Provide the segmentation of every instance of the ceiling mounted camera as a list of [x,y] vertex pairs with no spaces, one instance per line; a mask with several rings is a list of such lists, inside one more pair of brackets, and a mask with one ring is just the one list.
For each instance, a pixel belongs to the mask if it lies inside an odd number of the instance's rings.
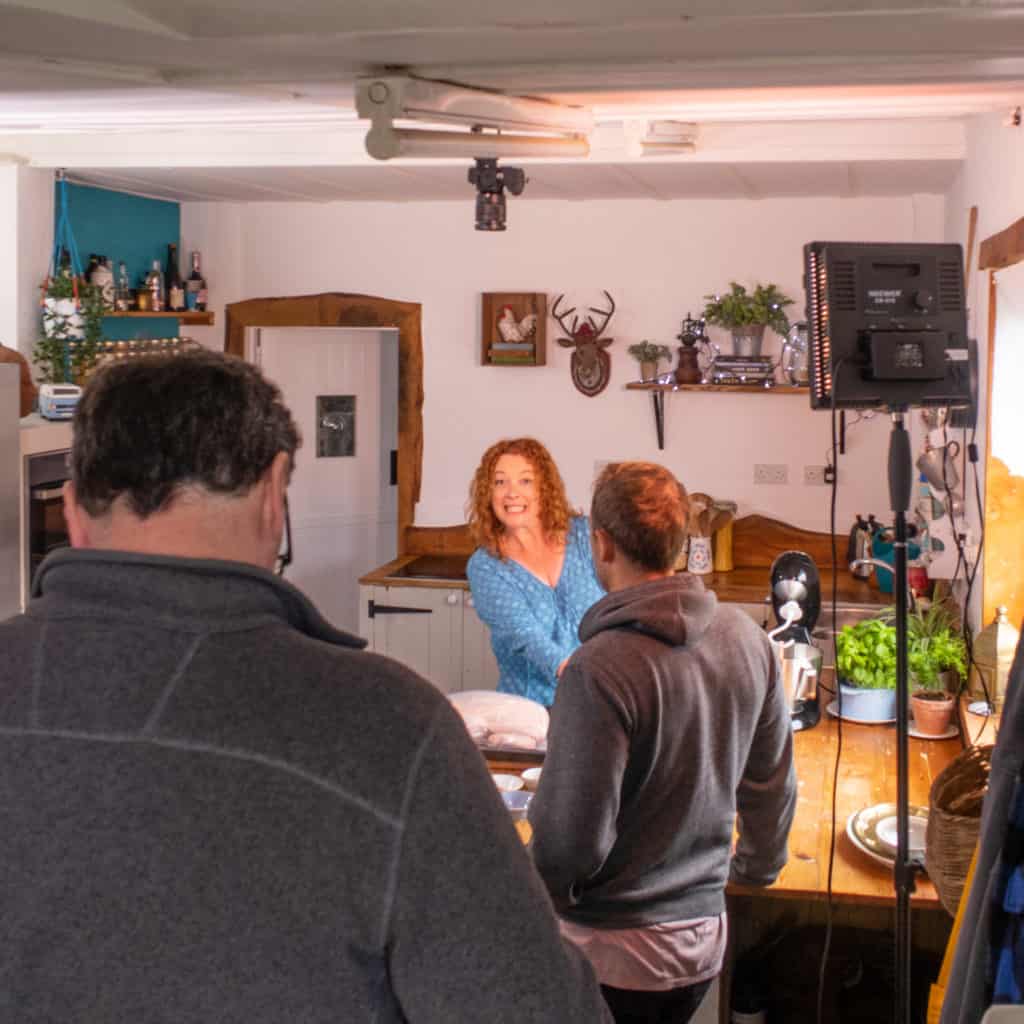
[[505,188],[514,195],[521,194],[528,179],[521,168],[498,167],[496,158],[478,158],[468,172],[468,181],[477,188],[475,215],[475,229],[482,231],[502,231],[506,229],[506,211]]

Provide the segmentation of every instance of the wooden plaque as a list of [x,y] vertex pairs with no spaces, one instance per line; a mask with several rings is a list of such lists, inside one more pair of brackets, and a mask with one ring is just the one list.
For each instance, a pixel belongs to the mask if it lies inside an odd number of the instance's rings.
[[[482,293],[481,365],[541,366],[546,364],[546,334],[547,298],[545,293]],[[511,347],[495,349],[495,345]]]

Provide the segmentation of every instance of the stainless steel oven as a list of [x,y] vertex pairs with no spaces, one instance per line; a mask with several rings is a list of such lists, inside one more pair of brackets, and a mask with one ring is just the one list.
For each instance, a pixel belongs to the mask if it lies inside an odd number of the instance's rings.
[[69,478],[69,453],[67,449],[25,456],[24,473],[24,577],[26,585],[26,600],[31,591],[32,581],[40,564],[49,552],[70,545],[64,514],[62,490],[64,482]]

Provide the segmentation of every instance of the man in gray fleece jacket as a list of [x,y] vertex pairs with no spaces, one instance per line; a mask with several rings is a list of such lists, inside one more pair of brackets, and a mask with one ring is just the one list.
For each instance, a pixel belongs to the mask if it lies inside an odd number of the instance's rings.
[[608,1017],[585,958],[562,940],[548,899],[462,721],[438,691],[396,662],[361,651],[364,642],[330,627],[301,593],[272,574],[287,514],[284,497],[299,437],[276,388],[243,361],[208,353],[119,364],[100,371],[86,389],[75,417],[71,482],[64,495],[72,549],[52,554],[38,571],[27,613],[0,624],[0,1021],[276,1024],[505,1021],[590,1024]]
[[[545,767],[529,815],[535,833],[531,849],[569,937],[588,953],[617,1021],[688,1021],[721,966],[726,942],[724,889],[728,878],[750,885],[770,885],[784,864],[796,793],[789,715],[769,640],[745,613],[719,604],[697,577],[672,572],[686,532],[686,493],[668,470],[648,462],[608,465],[595,485],[590,521],[595,569],[608,594],[590,609],[580,625],[581,645],[563,671],[552,710]],[[738,811],[739,838],[731,850]]]

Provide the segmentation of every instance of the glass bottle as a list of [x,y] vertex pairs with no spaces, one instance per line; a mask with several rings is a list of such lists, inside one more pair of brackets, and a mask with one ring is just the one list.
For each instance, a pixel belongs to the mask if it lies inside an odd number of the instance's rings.
[[168,247],[166,282],[166,308],[171,311],[179,312],[185,310],[186,306],[184,286],[179,271],[176,245],[171,242]]
[[192,270],[185,283],[186,303],[188,310],[205,311],[207,307],[207,285],[200,268],[200,252],[194,250],[191,255]]
[[117,311],[128,311],[131,307],[131,289],[130,280],[125,262],[123,260],[119,262],[117,280],[116,282],[114,304]]
[[154,259],[145,280],[145,286],[150,295],[150,311],[155,312],[164,312],[166,299],[164,287],[164,277],[160,267],[159,259]]

